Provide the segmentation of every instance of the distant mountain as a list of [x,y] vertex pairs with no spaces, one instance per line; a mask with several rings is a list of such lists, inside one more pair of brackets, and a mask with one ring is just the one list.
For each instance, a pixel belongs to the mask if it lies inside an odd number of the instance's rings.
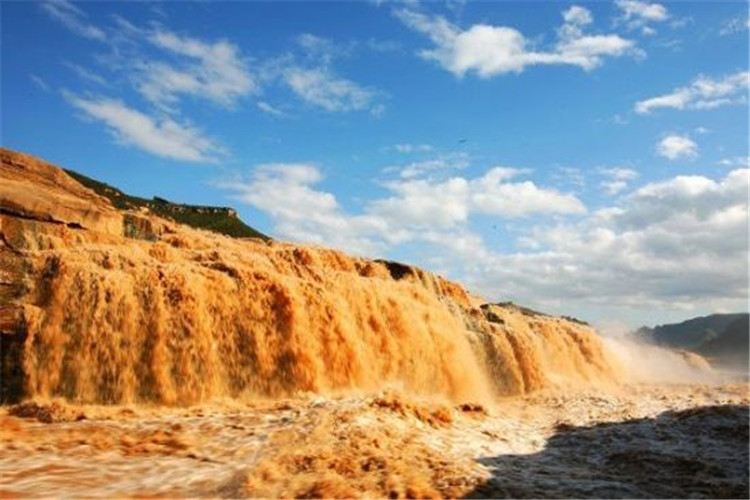
[[747,314],[742,316],[728,325],[726,329],[717,337],[707,341],[697,348],[697,352],[703,355],[707,358],[723,365],[735,368],[741,368],[747,371],[750,366],[750,318]]
[[635,332],[643,338],[659,345],[692,351],[701,354],[710,360],[714,365],[737,369],[748,370],[750,354],[750,315],[746,313],[718,314],[695,318],[674,324],[660,325],[652,328],[648,327],[642,327]]
[[736,320],[749,317],[747,313],[738,313],[734,314],[716,314],[690,319],[680,323],[660,325],[652,328],[644,326],[637,330],[637,334],[660,345],[690,350],[695,350],[700,346],[709,341],[718,337]]

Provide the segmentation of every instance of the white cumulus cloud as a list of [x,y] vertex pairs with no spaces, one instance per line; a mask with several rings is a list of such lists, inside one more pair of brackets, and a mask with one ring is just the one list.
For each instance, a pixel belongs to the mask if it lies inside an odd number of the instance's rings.
[[335,75],[328,68],[322,67],[312,68],[290,67],[285,70],[283,74],[284,81],[295,94],[305,102],[328,111],[335,112],[357,111],[371,108],[376,95],[374,91],[364,87],[353,81]]
[[674,134],[669,134],[662,138],[657,144],[657,153],[661,156],[673,161],[682,158],[694,158],[698,156],[698,147],[696,143],[687,136]]
[[392,241],[396,236],[388,227],[387,222],[380,218],[369,214],[355,215],[347,214],[332,193],[315,188],[323,179],[323,174],[316,165],[307,163],[275,163],[258,165],[254,168],[249,180],[218,183],[219,186],[229,190],[238,201],[252,206],[270,215],[275,223],[275,231],[279,236],[292,240],[341,248],[359,254],[376,255],[385,251],[387,241]]
[[215,162],[223,153],[223,149],[196,128],[167,118],[157,119],[129,107],[117,100],[102,98],[85,98],[66,92],[65,97],[74,106],[90,118],[104,123],[112,135],[121,143],[134,146],[140,149],[159,156],[172,159],[193,162]]
[[593,22],[593,17],[588,9],[578,6],[571,6],[569,9],[563,12],[563,17],[565,22],[567,23],[581,26],[589,24]]
[[375,117],[381,116],[385,111],[385,106],[380,100],[384,93],[341,75],[334,63],[339,58],[348,56],[357,44],[338,44],[330,39],[304,32],[296,38],[297,51],[289,52],[281,56],[267,60],[261,65],[260,78],[265,84],[278,83],[290,90],[297,98],[308,105],[328,112],[337,113],[361,111],[368,111]]
[[663,5],[656,3],[652,3],[636,0],[618,0],[614,3],[623,13],[626,20],[639,19],[658,22],[667,20],[669,16],[667,9]]
[[601,65],[604,58],[621,56],[633,51],[634,43],[615,34],[601,35],[585,35],[582,28],[592,21],[591,13],[583,7],[575,6],[563,12],[565,22],[560,29],[557,43],[548,50],[536,50],[521,32],[512,27],[477,24],[464,30],[440,16],[433,16],[408,9],[397,10],[395,14],[406,26],[427,36],[436,47],[420,51],[421,57],[436,62],[445,69],[460,77],[472,71],[483,78],[511,72],[520,73],[528,66],[541,65],[571,65],[580,67],[585,70],[591,70]]
[[629,29],[640,29],[644,35],[652,35],[657,32],[650,24],[667,21],[670,17],[667,8],[660,4],[637,0],[616,0],[615,4],[621,12],[621,19]]
[[149,34],[148,39],[152,44],[181,59],[179,63],[169,63],[157,60],[142,61],[136,64],[138,90],[150,101],[168,107],[176,103],[183,95],[205,99],[226,107],[233,107],[240,98],[259,92],[259,86],[249,71],[247,64],[238,47],[227,41],[207,42],[193,37],[181,36],[166,30],[160,29]]
[[[569,311],[571,304],[587,304],[599,307],[626,307],[644,310],[655,307],[665,310],[745,307],[748,295],[748,203],[748,169],[734,170],[718,181],[702,176],[680,176],[649,184],[617,200],[615,205],[596,211],[575,224],[539,225],[523,236],[534,242],[534,249],[500,254],[483,248],[466,251],[460,258],[473,263],[467,271],[469,282],[488,297],[517,300],[529,304]],[[458,262],[458,255],[454,254],[452,260]]]
[[639,101],[635,105],[635,112],[641,114],[647,114],[656,109],[663,108],[699,110],[712,109],[728,105],[747,102],[748,84],[750,77],[750,73],[743,71],[715,79],[701,75],[693,81],[690,85],[678,88],[669,93]]
[[634,170],[629,168],[619,167],[614,167],[612,168],[603,168],[599,169],[599,172],[605,179],[601,181],[600,185],[609,195],[615,195],[621,192],[627,188],[630,181],[637,179],[640,175]]
[[346,212],[333,194],[315,187],[323,180],[322,172],[313,164],[264,164],[253,169],[250,179],[220,183],[222,187],[234,192],[237,199],[269,214],[274,219],[277,233],[292,240],[327,244],[358,253],[373,255],[401,243],[432,241],[442,230],[465,231],[463,227],[472,216],[492,216],[505,219],[513,219],[535,215],[579,215],[587,213],[584,204],[573,195],[538,186],[530,181],[514,180],[527,171],[504,167],[493,167],[479,177],[467,178],[458,176],[440,180],[424,177],[400,179],[385,183],[390,195],[366,201],[361,213],[354,214]]

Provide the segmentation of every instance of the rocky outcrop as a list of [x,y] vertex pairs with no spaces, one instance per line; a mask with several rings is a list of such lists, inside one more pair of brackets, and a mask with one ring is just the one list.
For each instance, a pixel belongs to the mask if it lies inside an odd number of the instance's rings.
[[15,216],[41,221],[63,224],[73,228],[80,228],[92,231],[117,235],[122,235],[122,215],[105,199],[72,179],[60,169],[34,157],[0,148],[0,178],[3,184],[0,190],[0,212]]

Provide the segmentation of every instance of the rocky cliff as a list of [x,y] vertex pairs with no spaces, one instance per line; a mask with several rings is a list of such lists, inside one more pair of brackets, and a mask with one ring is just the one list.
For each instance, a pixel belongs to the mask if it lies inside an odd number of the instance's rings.
[[536,314],[512,305],[475,304],[461,286],[426,271],[402,264],[351,257],[334,250],[258,240],[241,240],[184,226],[142,210],[118,209],[55,166],[20,153],[2,149],[0,172],[0,337],[2,356],[2,400],[8,402],[31,396],[60,396],[76,402],[122,403],[147,401],[168,404],[186,404],[226,397],[274,396],[305,391],[324,393],[377,390],[388,387],[466,401],[527,392],[551,386],[587,383],[611,383],[620,371],[592,328],[577,321]]
[[265,235],[245,224],[234,209],[225,207],[190,205],[175,203],[156,196],[150,199],[129,195],[114,187],[71,170],[64,170],[68,175],[81,184],[107,199],[115,208],[126,211],[147,212],[166,219],[200,229],[204,229],[234,237],[270,239]]

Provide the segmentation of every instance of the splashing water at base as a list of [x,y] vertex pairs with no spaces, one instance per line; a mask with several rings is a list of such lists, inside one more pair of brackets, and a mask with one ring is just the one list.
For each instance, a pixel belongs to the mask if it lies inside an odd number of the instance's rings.
[[671,349],[650,344],[640,340],[625,336],[618,338],[604,337],[603,342],[607,347],[621,362],[626,368],[629,382],[662,383],[707,383],[718,382],[720,379],[717,373],[713,371],[709,363],[702,356],[688,351]]
[[24,310],[28,334],[23,345],[23,368],[28,396],[63,397],[75,402],[104,403],[158,402],[165,404],[189,404],[219,399],[288,395],[300,391],[332,394],[343,391],[373,392],[390,386],[421,395],[441,395],[456,401],[490,401],[494,395],[520,394],[550,386],[610,383],[618,377],[617,361],[609,355],[593,329],[550,316],[528,317],[516,310],[497,306],[473,308],[461,287],[413,267],[397,279],[387,263],[352,258],[331,250],[233,240],[182,228],[155,243],[127,240],[112,244],[56,245],[30,254],[27,260],[33,286]]
[[[610,384],[626,376],[620,363],[591,327],[513,307],[485,304],[478,308],[460,286],[419,269],[395,263],[353,258],[336,251],[283,244],[238,240],[178,225],[148,214],[119,212],[49,164],[4,150],[2,172],[17,188],[2,194],[13,201],[0,216],[3,259],[18,283],[21,333],[14,333],[12,354],[3,356],[3,372],[21,373],[21,397],[62,397],[77,403],[155,403],[183,405],[229,398],[277,397],[306,391],[325,394],[375,391],[394,386],[412,394],[442,396],[457,401],[491,401],[495,395],[522,394],[544,388]],[[48,202],[42,206],[24,194],[36,190]],[[80,221],[87,229],[52,223],[48,220]]]
[[272,396],[301,391],[325,392],[344,389],[373,390],[393,382],[417,393],[443,394],[456,399],[483,399],[488,389],[460,320],[449,312],[433,291],[415,283],[393,281],[384,266],[357,261],[331,251],[224,241],[230,251],[209,250],[212,245],[195,233],[189,242],[184,235],[170,237],[167,244],[136,244],[123,248],[88,248],[84,251],[45,252],[38,261],[40,275],[44,277],[37,290],[38,315],[30,326],[24,363],[30,395],[61,396],[79,402],[112,402],[155,401],[170,404],[187,404],[219,397]]

